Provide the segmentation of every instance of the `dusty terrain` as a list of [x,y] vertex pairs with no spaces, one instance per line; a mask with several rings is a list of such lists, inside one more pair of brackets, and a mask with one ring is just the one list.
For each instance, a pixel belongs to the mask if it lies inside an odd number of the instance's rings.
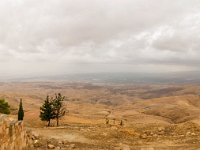
[[[35,149],[47,149],[48,145],[55,147],[55,149],[103,149],[146,150],[169,149],[189,149],[193,150],[200,149],[200,85],[182,85],[175,85],[159,84],[155,85],[143,84],[133,84],[129,85],[117,84],[112,84],[108,85],[102,84],[78,83],[52,82],[26,82],[22,83],[0,83],[0,97],[5,98],[11,106],[13,115],[16,116],[19,99],[22,97],[25,111],[25,123],[28,131],[30,131],[30,135],[33,140]],[[66,106],[69,111],[62,119],[60,127],[55,127],[55,122],[52,122],[52,127],[47,128],[45,122],[41,122],[39,118],[39,108],[47,95],[53,95],[58,92],[60,92],[67,97]],[[106,117],[109,122],[109,124],[106,124]]]

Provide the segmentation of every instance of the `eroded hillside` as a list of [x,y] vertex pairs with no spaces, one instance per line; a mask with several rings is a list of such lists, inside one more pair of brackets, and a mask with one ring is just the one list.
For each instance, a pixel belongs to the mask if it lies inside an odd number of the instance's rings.
[[[148,148],[155,149],[195,149],[200,147],[200,99],[199,95],[200,91],[200,85],[146,85],[142,84],[130,85],[122,85],[124,84],[112,85],[94,84],[84,83],[37,82],[33,83],[0,83],[0,96],[5,99],[10,103],[12,110],[12,115],[16,114],[19,101],[22,97],[25,111],[25,123],[27,127],[33,131],[33,140],[35,148],[45,149],[50,144],[57,148],[70,149],[142,149],[144,150]],[[56,129],[54,121],[51,128],[44,128],[46,123],[39,120],[39,108],[47,95],[53,95],[58,92],[60,92],[67,97],[66,105],[69,112],[62,118],[60,127]],[[105,124],[108,119],[109,123]]]

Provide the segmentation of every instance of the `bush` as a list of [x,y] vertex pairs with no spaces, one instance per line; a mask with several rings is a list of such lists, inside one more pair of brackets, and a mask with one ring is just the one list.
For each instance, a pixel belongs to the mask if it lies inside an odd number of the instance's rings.
[[10,107],[8,103],[8,101],[7,103],[4,99],[0,99],[0,113],[6,114],[10,114]]

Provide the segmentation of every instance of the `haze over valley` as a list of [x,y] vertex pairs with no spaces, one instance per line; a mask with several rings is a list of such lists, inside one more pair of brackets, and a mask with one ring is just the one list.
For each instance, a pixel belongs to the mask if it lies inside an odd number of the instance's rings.
[[53,0],[0,0],[0,150],[46,150],[50,149],[61,150],[182,150],[200,150],[200,43],[200,2],[196,0],[178,0],[174,1],[164,0]]

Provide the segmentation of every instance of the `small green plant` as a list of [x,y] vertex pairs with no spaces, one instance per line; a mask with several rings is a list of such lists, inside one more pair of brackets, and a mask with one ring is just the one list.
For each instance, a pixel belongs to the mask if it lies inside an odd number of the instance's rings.
[[10,107],[8,103],[8,102],[5,101],[5,99],[0,99],[0,113],[6,114],[10,114]]
[[21,121],[23,120],[24,116],[24,112],[23,108],[22,99],[20,99],[20,101],[18,113],[18,120]]

